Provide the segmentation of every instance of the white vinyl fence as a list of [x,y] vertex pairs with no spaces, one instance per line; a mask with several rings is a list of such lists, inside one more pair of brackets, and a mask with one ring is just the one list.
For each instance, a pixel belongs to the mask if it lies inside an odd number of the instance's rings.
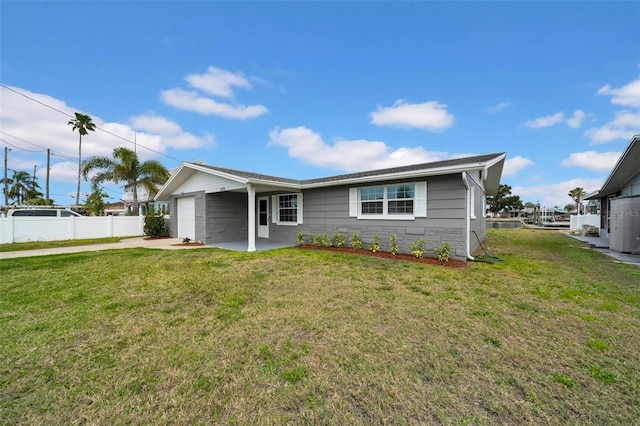
[[588,214],[584,215],[570,215],[570,230],[574,231],[577,230],[581,230],[583,227],[583,225],[587,225],[599,228],[600,226],[600,215],[596,214]]
[[144,216],[115,216],[93,217],[17,217],[0,218],[0,244],[36,241],[46,241],[115,237],[138,236],[143,236]]

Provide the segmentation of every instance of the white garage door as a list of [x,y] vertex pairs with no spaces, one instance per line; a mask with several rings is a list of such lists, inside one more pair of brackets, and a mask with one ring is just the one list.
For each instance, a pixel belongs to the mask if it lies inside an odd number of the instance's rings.
[[186,197],[177,199],[177,227],[178,233],[177,237],[182,238],[188,237],[192,240],[195,240],[195,201],[194,197]]

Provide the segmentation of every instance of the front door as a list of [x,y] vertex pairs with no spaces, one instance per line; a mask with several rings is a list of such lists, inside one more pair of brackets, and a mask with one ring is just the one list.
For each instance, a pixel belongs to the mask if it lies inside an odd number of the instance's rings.
[[269,206],[268,197],[258,197],[258,227],[257,236],[260,238],[269,238]]

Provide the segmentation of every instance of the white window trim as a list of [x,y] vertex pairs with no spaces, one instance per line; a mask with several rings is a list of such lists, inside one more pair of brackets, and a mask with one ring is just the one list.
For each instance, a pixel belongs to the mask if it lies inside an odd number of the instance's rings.
[[[349,217],[355,217],[360,220],[414,220],[417,218],[427,217],[427,181],[415,182],[393,183],[379,185],[375,185],[349,188]],[[402,184],[410,184],[414,185],[414,210],[413,214],[407,214],[401,215],[395,214],[391,215],[386,212],[388,207],[387,188],[389,186],[401,185]],[[383,214],[361,214],[362,201],[360,194],[362,188],[378,187],[380,186],[384,187]]]
[[[281,194],[272,195],[271,199],[272,215],[272,223],[277,225],[292,226],[296,226],[303,223],[303,193],[283,193]],[[281,222],[279,212],[279,200],[280,196],[286,196],[289,195],[297,195],[297,222]]]

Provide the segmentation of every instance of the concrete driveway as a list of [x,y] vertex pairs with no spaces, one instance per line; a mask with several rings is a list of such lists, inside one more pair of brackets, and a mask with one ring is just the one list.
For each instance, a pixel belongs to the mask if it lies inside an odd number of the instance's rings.
[[114,249],[139,248],[147,248],[173,250],[198,248],[207,247],[199,245],[182,245],[182,238],[172,238],[146,239],[142,237],[124,239],[116,243],[85,245],[68,247],[52,248],[6,252],[0,252],[0,260],[7,259],[25,257],[43,256],[47,255],[98,251]]

